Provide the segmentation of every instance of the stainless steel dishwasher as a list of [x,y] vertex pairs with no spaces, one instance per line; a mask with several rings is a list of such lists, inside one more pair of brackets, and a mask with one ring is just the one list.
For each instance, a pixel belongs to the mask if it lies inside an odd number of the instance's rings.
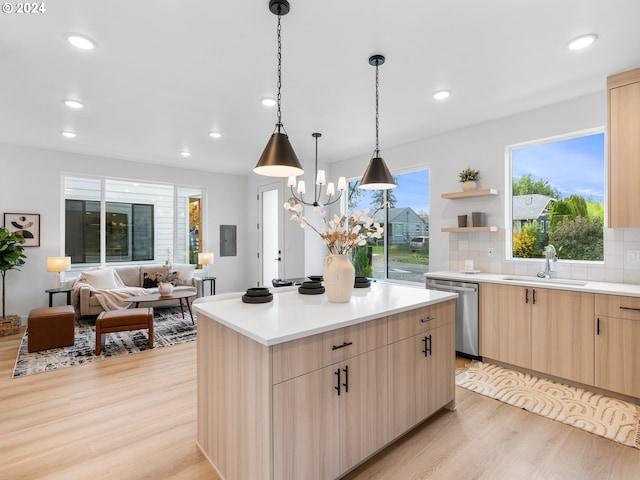
[[479,333],[478,310],[478,284],[463,282],[438,279],[426,278],[426,289],[458,293],[458,297],[456,303],[456,353],[461,356],[474,359],[482,359],[479,355]]

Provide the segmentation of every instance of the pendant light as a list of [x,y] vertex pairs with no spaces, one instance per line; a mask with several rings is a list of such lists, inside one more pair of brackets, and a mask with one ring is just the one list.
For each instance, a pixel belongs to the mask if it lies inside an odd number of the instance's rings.
[[379,72],[378,67],[384,63],[385,59],[384,55],[374,55],[369,58],[369,64],[376,67],[376,144],[374,154],[360,182],[359,188],[367,190],[385,190],[394,188],[397,186],[384,161],[380,156],[379,145]]
[[[288,185],[291,189],[291,193],[297,202],[305,205],[317,207],[330,205],[337,202],[341,197],[342,193],[346,190],[346,181],[345,177],[339,177],[337,189],[339,193],[335,197],[335,186],[333,182],[326,183],[325,170],[318,170],[318,138],[323,135],[320,133],[311,133],[315,140],[315,170],[314,172],[316,180],[314,188],[314,193],[313,202],[304,201],[304,195],[306,192],[305,184],[303,180],[296,183],[295,177],[291,176],[288,180]],[[325,195],[328,199],[320,204],[320,197],[322,193],[322,185],[326,185]],[[298,195],[293,191],[296,186]]]
[[255,173],[266,176],[279,177],[283,177],[298,176],[304,173],[303,169],[290,143],[286,132],[282,133],[284,129],[281,118],[281,16],[286,15],[290,9],[288,0],[270,0],[269,4],[269,8],[272,13],[278,16],[277,31],[278,53],[277,113],[278,119],[275,130],[265,148],[258,162],[253,170]]

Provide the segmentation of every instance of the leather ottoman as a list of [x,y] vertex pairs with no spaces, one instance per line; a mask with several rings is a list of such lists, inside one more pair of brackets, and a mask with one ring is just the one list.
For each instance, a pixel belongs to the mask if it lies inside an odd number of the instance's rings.
[[105,311],[99,314],[96,320],[95,330],[96,332],[96,346],[95,351],[96,355],[100,355],[102,348],[102,335],[108,333],[135,330],[148,329],[148,342],[149,348],[153,348],[154,323],[153,322],[153,307],[137,308],[130,309]]
[[74,322],[75,312],[72,306],[66,305],[53,307],[39,308],[31,310],[28,317],[28,352],[33,352],[37,351],[74,345]]

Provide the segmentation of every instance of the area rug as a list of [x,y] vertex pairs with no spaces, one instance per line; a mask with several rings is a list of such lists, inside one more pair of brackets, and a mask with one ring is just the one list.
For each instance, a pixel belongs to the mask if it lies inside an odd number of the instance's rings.
[[579,428],[625,445],[640,449],[640,406],[578,388],[565,385],[487,363],[473,361],[466,369],[456,370],[456,385],[545,417]]
[[[28,329],[24,334],[17,357],[13,374],[14,378],[97,361],[105,359],[148,350],[148,331],[144,330],[110,333],[104,335],[104,346],[100,355],[95,355],[95,320],[90,318],[76,320],[75,333],[75,344],[72,346],[28,353],[27,349]],[[188,313],[183,318],[179,307],[155,309],[154,316],[154,349],[196,340],[196,329]]]

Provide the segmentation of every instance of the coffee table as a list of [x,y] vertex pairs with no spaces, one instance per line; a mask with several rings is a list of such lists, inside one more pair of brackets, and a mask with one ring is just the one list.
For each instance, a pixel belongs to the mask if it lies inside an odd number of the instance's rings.
[[190,290],[180,290],[178,291],[174,291],[170,294],[166,295],[161,295],[158,293],[148,294],[130,297],[124,300],[125,301],[131,303],[135,303],[135,308],[138,308],[140,304],[159,301],[172,300],[179,300],[183,319],[185,318],[184,313],[183,303],[186,303],[193,324],[195,324],[190,304],[187,297],[196,296],[197,292]]

